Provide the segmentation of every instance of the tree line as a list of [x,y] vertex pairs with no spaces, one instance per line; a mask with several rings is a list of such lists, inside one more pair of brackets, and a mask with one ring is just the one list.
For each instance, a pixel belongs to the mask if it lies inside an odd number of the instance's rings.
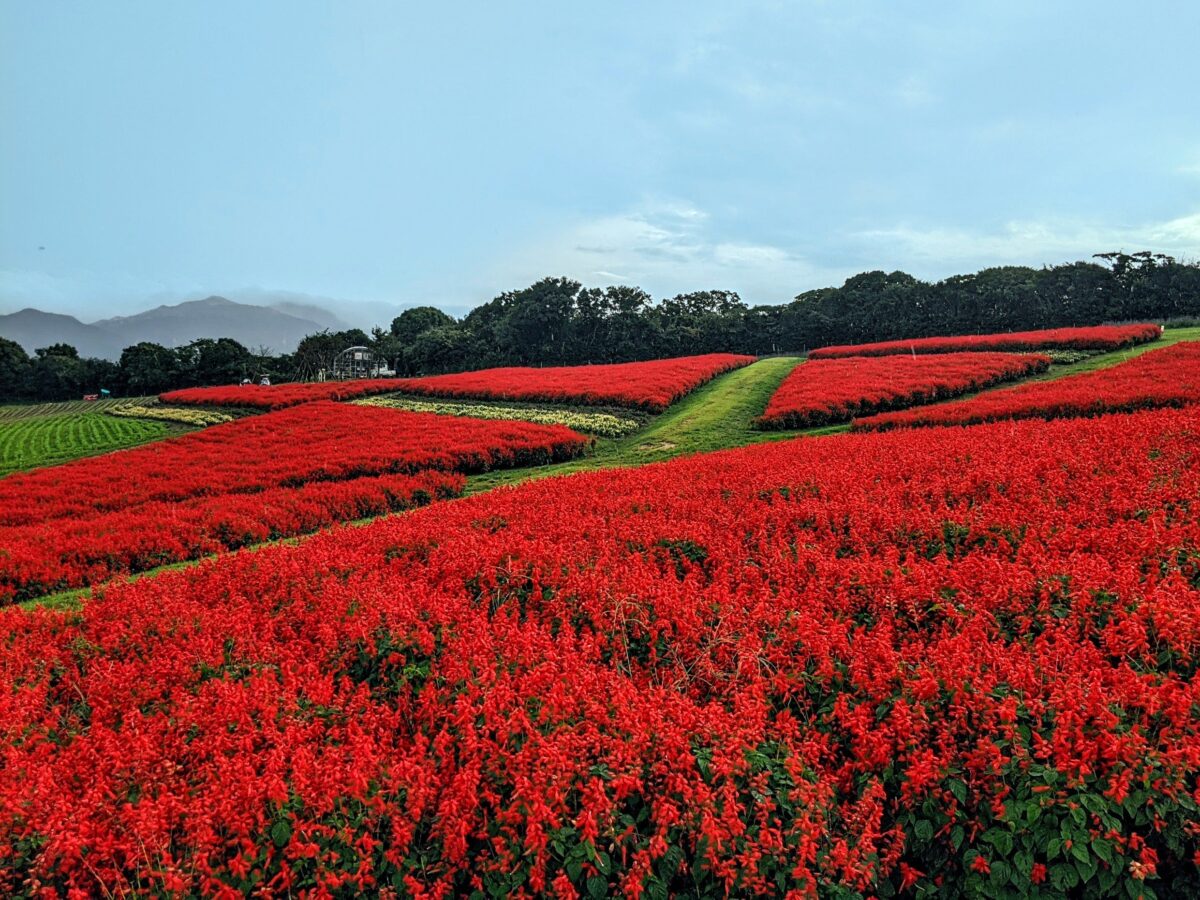
[[457,319],[429,305],[407,309],[386,328],[324,332],[306,337],[292,354],[255,353],[230,338],[196,340],[175,349],[145,342],[126,348],[118,362],[82,358],[65,343],[38,349],[31,358],[16,343],[0,337],[0,397],[10,400],[66,400],[104,388],[118,395],[146,395],[181,387],[232,383],[266,374],[276,381],[317,379],[330,370],[335,356],[346,347],[363,344],[400,375],[417,375],[509,365],[561,365],[616,362],[724,351],[754,354],[801,353],[818,346],[939,335],[964,334],[1097,324],[1104,322],[1200,318],[1200,265],[1149,252],[1098,254],[1094,259],[1038,269],[1007,265],[929,283],[902,272],[873,271],[849,277],[842,286],[806,291],[784,305],[747,305],[734,291],[696,291],[657,301],[638,287],[588,288],[568,278],[546,278],[526,288],[504,293]]

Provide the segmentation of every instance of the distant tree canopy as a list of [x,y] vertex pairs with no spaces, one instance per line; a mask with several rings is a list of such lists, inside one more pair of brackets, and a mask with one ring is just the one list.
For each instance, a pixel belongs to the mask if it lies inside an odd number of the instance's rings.
[[351,345],[366,345],[401,374],[433,373],[509,365],[554,365],[615,362],[722,351],[762,354],[803,351],[824,345],[919,337],[1083,325],[1119,321],[1200,318],[1200,264],[1181,263],[1160,253],[1098,253],[1096,262],[1077,262],[1039,269],[1011,266],[990,268],[929,283],[902,272],[867,272],[849,278],[843,285],[804,292],[785,305],[746,305],[734,291],[694,291],[657,302],[637,287],[587,288],[568,278],[546,278],[526,288],[503,293],[458,320],[429,305],[407,309],[386,328],[319,333],[304,338],[293,355],[253,353],[232,339],[199,339],[176,349],[145,342],[126,348],[119,363],[79,358],[74,348],[64,343],[38,349],[32,358],[15,342],[0,337],[0,398],[7,400],[69,399],[104,388],[123,395],[151,394],[178,387],[228,383],[267,374],[275,381],[319,378],[331,368],[334,356]]
[[636,287],[587,288],[568,278],[547,278],[522,290],[503,293],[456,321],[428,307],[410,310],[394,322],[389,337],[402,345],[388,357],[401,357],[405,373],[430,373],[506,365],[550,365],[611,362],[720,351],[762,354],[805,351],[823,345],[938,335],[1033,329],[1141,319],[1154,320],[1200,317],[1200,265],[1180,263],[1161,253],[1102,253],[1096,262],[1077,262],[1048,268],[996,267],[930,284],[903,272],[868,272],[851,277],[840,287],[803,292],[787,305],[746,305],[734,291],[697,291],[656,302]]

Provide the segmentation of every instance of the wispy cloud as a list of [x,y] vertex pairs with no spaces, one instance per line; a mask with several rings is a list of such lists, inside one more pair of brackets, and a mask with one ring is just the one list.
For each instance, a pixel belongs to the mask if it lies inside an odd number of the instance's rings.
[[876,256],[883,264],[912,269],[928,277],[932,273],[943,275],[997,264],[1052,264],[1068,260],[1089,258],[1093,253],[1122,249],[1129,251],[1148,249],[1173,255],[1183,260],[1193,260],[1200,256],[1200,211],[1168,220],[1127,226],[1110,223],[1081,220],[1040,220],[1014,221],[992,231],[932,226],[899,225],[856,232],[850,235],[861,244],[867,256]]
[[937,101],[937,97],[926,78],[916,75],[909,75],[902,80],[892,92],[902,107],[915,108],[931,106]]
[[771,244],[729,239],[729,227],[716,216],[688,202],[650,202],[628,211],[579,221],[562,230],[527,244],[501,262],[494,277],[504,284],[528,283],[548,274],[563,274],[590,285],[636,284],[661,297],[694,290],[723,288],[737,290],[750,302],[784,303],[795,293],[812,285],[838,279],[848,273],[822,270],[791,249]]

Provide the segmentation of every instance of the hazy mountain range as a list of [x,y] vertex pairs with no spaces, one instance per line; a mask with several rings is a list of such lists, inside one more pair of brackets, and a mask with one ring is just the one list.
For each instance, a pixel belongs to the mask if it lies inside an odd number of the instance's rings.
[[0,317],[0,336],[16,341],[28,352],[56,343],[75,345],[81,356],[118,359],[123,348],[144,341],[179,347],[196,338],[231,337],[252,350],[265,347],[275,354],[293,351],[304,336],[326,329],[340,330],[350,327],[334,314],[318,306],[298,302],[282,301],[267,306],[235,302],[218,295],[203,299],[159,306],[133,315],[113,317],[86,324],[73,316],[45,312],[31,307]]

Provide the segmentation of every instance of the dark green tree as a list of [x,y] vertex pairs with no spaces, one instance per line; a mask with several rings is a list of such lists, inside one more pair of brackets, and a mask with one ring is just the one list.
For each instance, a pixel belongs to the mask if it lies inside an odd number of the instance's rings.
[[174,350],[152,342],[141,342],[123,349],[119,365],[125,391],[132,395],[143,395],[156,394],[182,385],[181,370],[179,356]]
[[29,375],[31,361],[24,349],[16,342],[0,336],[0,399],[10,401],[27,398],[30,391]]
[[390,332],[403,346],[411,345],[420,334],[432,328],[452,325],[456,322],[452,317],[433,306],[419,306],[406,309],[398,316],[391,321]]
[[200,385],[233,384],[251,376],[256,368],[253,356],[242,344],[230,338],[201,338],[192,341],[177,351],[181,377],[189,384]]

